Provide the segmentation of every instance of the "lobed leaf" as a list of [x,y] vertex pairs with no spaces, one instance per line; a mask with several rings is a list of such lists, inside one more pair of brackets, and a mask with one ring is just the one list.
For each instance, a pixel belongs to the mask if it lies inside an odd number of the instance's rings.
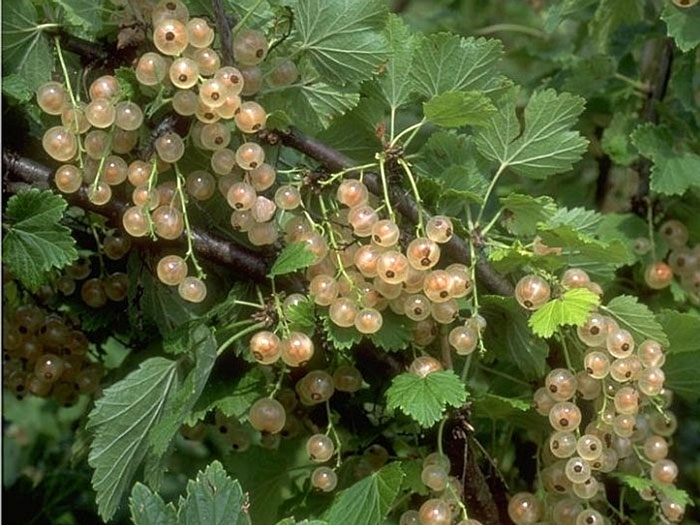
[[458,91],[445,93],[434,97],[423,105],[423,109],[426,119],[436,125],[443,127],[460,127],[470,125],[475,126],[486,125],[490,116],[497,111],[490,100],[482,91]]
[[553,299],[540,308],[530,317],[528,324],[536,335],[547,338],[552,336],[559,327],[567,325],[579,326],[584,323],[593,309],[601,302],[597,295],[585,288],[575,288],[566,291],[561,297]]
[[662,326],[656,319],[653,313],[645,304],[639,303],[637,297],[626,295],[620,295],[611,300],[603,309],[608,314],[615,318],[621,328],[628,330],[633,336],[637,344],[647,339],[652,339],[657,341],[667,348],[669,345],[669,340],[664,331]]
[[307,247],[306,243],[293,243],[286,246],[278,256],[269,273],[269,277],[287,274],[310,266],[314,260],[314,255]]

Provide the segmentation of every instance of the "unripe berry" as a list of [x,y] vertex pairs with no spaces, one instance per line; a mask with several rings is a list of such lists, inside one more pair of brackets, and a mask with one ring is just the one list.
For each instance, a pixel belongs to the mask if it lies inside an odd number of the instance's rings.
[[363,381],[362,375],[358,369],[352,366],[346,365],[342,365],[337,368],[333,374],[333,380],[336,390],[351,393],[358,391],[362,387]]
[[105,305],[107,301],[107,298],[102,281],[96,278],[92,278],[84,282],[81,288],[81,297],[87,305],[93,308],[99,308]]
[[647,267],[645,271],[644,278],[647,285],[648,286],[653,289],[662,289],[670,285],[673,278],[673,272],[667,264],[663,262],[655,262]]
[[590,278],[587,273],[583,270],[575,268],[570,268],[564,272],[561,281],[562,286],[568,289],[573,288],[583,287],[590,282]]

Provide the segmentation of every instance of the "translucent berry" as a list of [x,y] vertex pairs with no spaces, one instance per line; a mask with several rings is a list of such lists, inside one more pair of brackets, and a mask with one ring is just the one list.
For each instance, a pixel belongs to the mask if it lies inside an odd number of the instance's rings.
[[268,47],[268,43],[264,35],[259,31],[248,29],[238,31],[234,37],[233,47],[235,61],[243,65],[252,66],[257,65],[264,59],[267,54]]
[[375,333],[381,329],[383,322],[383,317],[380,312],[373,308],[365,308],[358,311],[355,318],[354,325],[359,332],[365,334],[371,334]]
[[580,425],[581,419],[581,413],[579,408],[574,404],[570,402],[558,402],[553,405],[549,413],[549,417],[550,423],[555,430],[564,430],[573,431]]
[[177,133],[169,132],[160,136],[155,142],[155,148],[160,158],[164,161],[170,163],[176,162],[182,158],[185,148],[182,138]]
[[[246,142],[239,147],[236,152],[236,162],[243,170],[251,170],[261,166],[265,159],[265,152],[259,144],[251,142]],[[291,186],[286,186],[289,188],[294,188]],[[294,208],[285,208],[289,210]]]
[[452,279],[450,290],[451,297],[458,298],[465,297],[472,291],[473,285],[469,269],[464,265],[457,263],[455,263],[450,265],[445,269],[450,275]]
[[357,307],[355,302],[351,299],[341,297],[333,300],[329,308],[329,316],[332,322],[338,326],[343,327],[347,327],[354,326],[355,318],[357,314]]
[[447,216],[434,216],[429,219],[426,225],[426,233],[429,239],[437,243],[446,243],[452,238],[454,231],[452,222]]
[[577,440],[574,433],[566,431],[557,431],[550,436],[549,445],[550,450],[555,457],[562,459],[569,458],[576,452]]
[[598,379],[603,379],[608,375],[610,368],[610,359],[605,353],[598,351],[590,351],[584,358],[584,366],[587,373],[592,377]]
[[590,278],[588,274],[583,270],[575,268],[570,268],[564,272],[561,280],[561,284],[566,288],[573,288],[582,287],[590,282]]
[[266,123],[267,115],[263,107],[256,103],[257,102],[247,101],[242,103],[240,109],[235,117],[236,126],[244,133],[254,133],[264,128]]
[[359,370],[353,366],[347,365],[341,365],[333,372],[333,380],[336,390],[344,392],[356,392],[362,387],[363,379]]
[[273,434],[279,432],[284,426],[286,420],[286,416],[284,408],[277,400],[268,398],[261,398],[252,405],[249,411],[248,418],[252,427],[259,431]]
[[[276,204],[271,200],[266,197],[258,195],[251,211],[253,216],[256,221],[260,223],[270,221],[275,215],[277,208]],[[275,237],[277,233],[277,229],[275,227]]]
[[165,205],[157,208],[152,214],[152,219],[155,232],[159,237],[170,240],[177,239],[184,232],[184,219],[181,211],[173,206]]
[[284,210],[292,210],[297,208],[301,202],[301,196],[299,191],[296,187],[289,185],[285,185],[279,187],[275,193],[274,199],[278,207]]
[[140,57],[135,69],[135,74],[138,81],[142,84],[148,86],[155,86],[162,82],[168,71],[168,67],[164,58],[159,54],[151,52],[147,52]]
[[439,262],[440,256],[440,249],[436,242],[427,238],[419,237],[410,242],[406,250],[406,255],[411,266],[417,270],[427,270],[432,268]]
[[255,202],[257,196],[254,188],[249,184],[243,182],[239,182],[232,185],[229,189],[227,195],[227,200],[229,204],[233,209],[242,211],[251,209]]
[[328,461],[333,455],[335,451],[334,444],[330,437],[324,434],[314,434],[306,441],[306,451],[309,458],[314,462],[321,463]]
[[42,139],[42,145],[47,154],[59,162],[66,162],[70,160],[77,154],[78,142],[74,134],[68,129],[62,126],[54,126],[46,131]]
[[419,356],[413,360],[409,368],[409,372],[421,377],[425,377],[431,373],[443,370],[442,364],[435,358],[428,356]]
[[607,321],[605,316],[594,312],[590,315],[585,324],[577,327],[577,335],[582,342],[588,346],[593,347],[599,347],[605,343],[607,335]]
[[119,156],[115,155],[110,155],[104,159],[102,169],[101,176],[103,181],[111,186],[119,185],[127,179],[128,170],[128,166],[125,160]]
[[337,190],[337,198],[340,203],[350,208],[353,208],[367,203],[369,196],[369,192],[366,186],[361,182],[357,180],[347,179],[340,184]]
[[66,164],[68,165],[63,165],[57,169],[54,178],[54,183],[59,190],[64,193],[73,193],[77,191],[82,184],[83,179],[81,170],[74,165]]
[[348,213],[348,221],[353,230],[354,235],[361,237],[369,237],[372,233],[372,229],[375,223],[379,220],[377,212],[370,205],[358,205],[350,210]]
[[392,221],[385,219],[384,220],[380,220],[375,223],[372,228],[372,241],[377,245],[381,247],[392,247],[397,243],[400,235],[400,231],[397,225]]
[[448,474],[441,465],[429,465],[424,467],[421,473],[421,481],[429,488],[434,491],[439,492],[445,489],[447,482]]
[[663,262],[655,262],[647,267],[644,274],[645,283],[652,289],[662,289],[670,285],[673,278],[673,272],[667,264]]
[[68,101],[68,96],[63,85],[57,82],[52,81],[41,85],[36,92],[37,103],[44,112],[50,115],[60,115]]
[[186,24],[188,39],[190,45],[197,48],[206,48],[213,42],[215,35],[214,31],[207,23],[204,19],[198,18],[192,18]]
[[669,445],[665,438],[655,435],[650,436],[644,441],[643,448],[644,455],[651,461],[655,462],[666,458],[669,450]]
[[129,278],[127,274],[120,272],[116,272],[106,277],[103,284],[105,293],[109,300],[117,302],[125,299],[127,295]]
[[431,316],[440,324],[450,324],[459,316],[459,307],[457,301],[451,298],[447,301],[439,302],[433,302],[431,306]]
[[102,281],[96,278],[85,280],[81,288],[81,298],[87,305],[93,308],[99,308],[105,305],[107,301],[107,298]]
[[543,506],[539,499],[533,494],[525,492],[521,492],[514,495],[508,503],[508,516],[518,525],[533,524],[538,522],[541,518],[543,514]]
[[153,35],[153,40],[154,44],[158,50],[165,55],[174,56],[181,54],[186,48],[188,44],[188,36],[186,27],[182,22],[173,18],[161,20],[154,28]]
[[112,102],[105,98],[95,98],[87,106],[85,110],[85,116],[91,125],[97,128],[108,128],[115,122],[116,116],[116,108]]
[[452,278],[450,274],[443,270],[435,270],[426,275],[423,285],[423,292],[432,302],[446,302],[451,298]]
[[449,525],[452,521],[452,513],[448,503],[442,499],[434,498],[426,501],[422,504],[419,510],[419,521],[420,525]]
[[141,237],[147,235],[149,231],[149,222],[146,213],[141,207],[138,206],[128,207],[124,213],[122,220],[122,224],[126,232],[130,235],[136,237]]
[[450,331],[449,336],[449,342],[459,355],[470,355],[475,349],[478,342],[478,333],[473,328],[464,326],[457,326]]
[[281,358],[286,364],[292,367],[302,366],[310,360],[314,353],[314,346],[312,341],[306,334],[299,332],[291,332],[288,337],[281,341]]
[[515,290],[515,296],[517,301],[525,308],[529,310],[536,310],[549,301],[551,294],[549,284],[543,279],[535,275],[529,275],[522,278],[517,284]]
[[337,474],[329,467],[322,466],[317,468],[312,472],[311,481],[312,486],[324,492],[330,492],[334,490],[337,485]]
[[259,331],[251,339],[249,345],[251,353],[256,361],[262,364],[271,364],[275,362],[279,359],[281,351],[280,346],[280,340],[277,335],[269,331]]
[[194,303],[200,303],[206,298],[207,290],[205,283],[201,279],[191,276],[187,276],[178,286],[178,293],[183,300]]
[[187,265],[184,259],[177,255],[167,255],[160,259],[157,265],[157,275],[160,281],[166,285],[173,286],[180,284],[184,280],[187,275],[188,269]]
[[606,347],[611,355],[616,358],[624,358],[630,356],[634,350],[635,346],[633,337],[627,330],[619,329],[607,335],[606,342]]
[[215,74],[214,78],[223,81],[229,92],[233,95],[238,95],[243,89],[244,80],[241,71],[231,66],[227,66],[219,69]]

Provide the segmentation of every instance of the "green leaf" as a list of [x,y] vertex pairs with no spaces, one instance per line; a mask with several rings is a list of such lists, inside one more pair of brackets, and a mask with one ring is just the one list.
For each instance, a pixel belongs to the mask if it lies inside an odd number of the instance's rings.
[[340,327],[331,321],[328,315],[322,315],[321,317],[324,331],[329,341],[334,348],[338,350],[343,350],[351,348],[362,340],[362,334],[353,327]]
[[490,116],[497,111],[490,100],[482,91],[458,91],[445,93],[434,97],[429,101],[423,104],[424,115],[429,121],[438,126],[445,127],[459,127],[468,125],[477,126],[486,125]]
[[139,91],[139,85],[134,68],[120,67],[114,71],[114,75],[120,86],[123,97],[129,100],[133,99]]
[[489,393],[474,398],[472,413],[475,418],[507,421],[509,424],[532,431],[533,430],[539,430],[543,432],[549,432],[550,428],[549,423],[538,415],[532,406],[532,402],[521,399],[505,397]]
[[651,122],[638,127],[632,134],[632,142],[642,155],[651,159],[654,163],[651,172],[651,179],[650,186],[653,191],[668,195],[682,195],[691,187],[700,187],[700,156],[690,152],[678,151],[678,143],[673,137],[669,129],[664,126],[654,126]]
[[558,226],[567,226],[580,233],[580,234],[593,236],[597,234],[598,228],[604,218],[603,215],[593,210],[589,210],[582,207],[570,208],[559,208],[554,215],[547,221],[549,226],[557,227]]
[[270,114],[279,111],[286,113],[288,121],[286,125],[293,124],[310,133],[317,132],[327,128],[336,118],[346,113],[357,105],[360,99],[360,95],[355,88],[332,86],[322,82],[317,82],[308,84],[290,86],[267,94],[260,100]]
[[657,319],[661,325],[663,330],[668,336],[668,352],[675,353],[691,352],[700,350],[700,339],[697,334],[700,334],[700,317],[689,313],[685,313],[672,310],[663,310],[657,315]]
[[291,273],[309,266],[314,262],[314,255],[307,247],[306,243],[293,243],[286,246],[279,254],[268,275],[271,277]]
[[571,129],[584,109],[585,102],[583,98],[566,93],[557,94],[553,89],[534,92],[524,111],[524,126],[522,130],[516,115],[516,107],[517,89],[511,89],[502,97],[497,105],[499,109],[486,126],[478,128],[476,135],[476,145],[479,152],[487,158],[500,163],[500,170],[509,168],[517,174],[536,179],[542,179],[552,175],[569,171],[574,163],[579,160],[586,149],[588,142],[578,132]]
[[129,503],[131,514],[131,519],[134,525],[177,525],[177,514],[175,508],[171,502],[167,506],[158,494],[153,492],[146,486],[139,482],[133,486]]
[[331,145],[351,158],[361,163],[368,163],[375,160],[375,153],[381,150],[382,145],[376,133],[377,127],[385,118],[385,105],[381,100],[368,97],[361,97],[357,106],[343,115],[335,119],[327,129],[318,134],[319,139]]
[[5,71],[9,71],[22,77],[33,92],[42,84],[50,80],[54,67],[53,56],[48,41],[39,25],[37,11],[31,0],[15,0],[3,4],[2,15],[2,62]]
[[410,29],[398,15],[390,14],[388,18],[385,33],[389,45],[390,57],[387,63],[386,70],[377,81],[382,97],[392,109],[396,109],[401,107],[408,101],[412,88],[410,77],[416,38]]
[[302,521],[297,522],[293,517],[289,517],[280,521],[275,525],[329,525],[328,522],[319,520],[309,520],[311,521],[305,519]]
[[215,373],[209,380],[194,406],[189,418],[184,422],[192,426],[205,417],[208,412],[215,409],[220,410],[226,417],[234,417],[240,420],[246,417],[249,409],[255,401],[266,394],[266,379],[261,367],[256,367],[234,378],[225,370],[219,373]]
[[545,195],[537,197],[516,193],[512,193],[505,197],[500,199],[501,206],[507,211],[504,222],[508,230],[515,235],[529,237],[535,235],[537,224],[541,222],[546,222],[554,216],[557,211],[557,205],[551,197]]
[[407,348],[413,339],[412,332],[405,316],[400,316],[390,311],[386,310],[382,312],[383,322],[381,329],[369,337],[375,345],[386,351],[392,352],[401,350]]
[[415,89],[428,99],[446,92],[477,90],[486,92],[493,91],[501,87],[503,79],[496,73],[496,67],[503,53],[502,45],[500,40],[480,38],[465,38],[449,33],[441,33],[421,37],[417,40],[412,73],[412,78]]
[[511,245],[493,250],[488,253],[488,257],[495,269],[502,273],[510,273],[517,269],[522,269],[526,267],[537,268],[551,272],[558,270],[565,265],[565,261],[560,256],[555,254],[537,255],[532,251],[524,247],[522,243],[516,241]]
[[534,336],[528,325],[523,308],[515,301],[514,297],[485,296],[479,300],[482,304],[481,313],[485,316],[488,322],[488,326],[484,335],[486,348],[518,368],[526,379],[530,380],[539,379],[544,375],[546,361],[549,351],[548,342]]
[[177,386],[177,363],[160,357],[145,360],[139,368],[105,390],[103,396],[96,403],[88,418],[87,429],[93,432],[94,438],[91,444],[88,462],[95,469],[92,479],[92,485],[97,494],[96,499],[100,516],[107,521],[113,516],[148,450],[148,433],[164,414],[164,410]]
[[20,102],[28,102],[33,98],[34,94],[25,78],[15,73],[13,73],[4,77],[2,81],[2,92]]
[[652,339],[657,341],[667,348],[669,347],[669,341],[661,325],[655,318],[653,313],[646,305],[639,303],[637,297],[626,295],[619,295],[612,300],[602,309],[607,313],[615,318],[621,328],[628,330],[633,336],[637,344],[647,339]]
[[608,49],[612,33],[620,26],[631,24],[641,20],[643,12],[642,5],[636,0],[601,0],[589,25],[589,30],[591,41],[597,45],[599,51],[605,53]]
[[383,522],[398,494],[404,476],[399,462],[392,462],[346,489],[338,493],[335,497],[332,505],[324,517],[330,523],[348,525],[371,525],[378,524]]
[[89,35],[94,35],[100,32],[103,26],[102,19],[102,13],[105,11],[104,0],[54,0],[63,8],[69,24],[79,29],[81,33]]
[[565,325],[571,325],[578,326],[584,323],[592,310],[601,302],[597,295],[585,288],[575,288],[565,292],[560,298],[553,299],[537,310],[530,318],[528,323],[535,334],[545,338],[551,337],[558,328]]
[[386,393],[388,410],[393,410],[397,408],[424,427],[429,427],[441,419],[443,412],[448,405],[459,407],[466,399],[466,393],[464,385],[452,371],[441,371],[429,374],[422,378],[412,373],[404,373],[395,377]]
[[315,305],[313,300],[308,296],[306,300],[302,301],[295,305],[290,305],[286,310],[286,319],[289,324],[290,330],[303,332],[309,335],[313,333],[316,324],[315,311]]
[[650,479],[622,473],[614,472],[611,475],[617,478],[626,485],[640,493],[651,488],[661,493],[670,500],[678,504],[687,505],[694,505],[693,501],[686,491],[677,488],[671,485],[655,482]]
[[294,7],[294,23],[300,39],[300,51],[306,55],[324,79],[336,84],[359,81],[369,78],[379,67],[387,56],[387,45],[383,32],[388,12],[385,2],[378,0],[299,0]]
[[688,351],[680,353],[671,352],[667,356],[663,368],[665,375],[665,381],[664,386],[672,390],[676,394],[691,403],[695,403],[700,397],[700,375],[697,370],[697,364],[700,359],[700,351]]
[[189,350],[195,357],[196,363],[174,395],[164,410],[165,414],[154,426],[148,438],[152,448],[152,453],[159,457],[163,456],[170,445],[173,438],[182,424],[186,421],[205,387],[217,356],[217,347],[216,340],[211,330],[203,325],[195,329],[192,339],[194,347]]
[[59,223],[67,206],[65,199],[47,190],[30,189],[19,193],[9,199],[6,209],[6,234],[3,240],[3,259],[17,279],[21,281],[23,285],[31,290],[35,290],[45,282],[51,270],[63,268],[76,259],[78,255],[69,229]]
[[668,35],[674,39],[676,44],[681,51],[686,52],[690,51],[700,44],[700,12],[697,8],[683,9],[678,8],[668,3],[661,12],[661,19],[667,24]]
[[180,499],[180,507],[178,515],[178,525],[242,525],[251,523],[245,507],[244,496],[239,482],[231,479],[226,473],[221,463],[215,461],[208,466],[204,472],[199,472],[195,480],[188,480],[186,497]]
[[591,98],[595,94],[606,89],[608,79],[612,76],[615,71],[616,65],[612,57],[605,55],[594,55],[578,60],[562,72],[562,76],[567,75],[561,86],[563,90],[580,95],[587,98]]
[[448,201],[452,200],[473,202],[478,204],[482,204],[488,186],[488,182],[482,174],[475,161],[472,159],[461,165],[453,165],[442,171],[435,179],[441,186],[439,201]]
[[611,121],[603,131],[601,142],[601,148],[611,159],[616,164],[622,166],[629,166],[638,159],[638,155],[630,140],[630,136],[638,122],[638,118],[632,115],[617,111],[613,113]]

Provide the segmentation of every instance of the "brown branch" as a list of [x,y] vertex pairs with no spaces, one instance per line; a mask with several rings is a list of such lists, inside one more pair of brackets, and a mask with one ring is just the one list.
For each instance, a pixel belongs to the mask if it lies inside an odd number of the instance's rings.
[[[271,143],[280,142],[286,146],[296,149],[324,165],[330,171],[341,171],[357,165],[352,159],[322,142],[301,132],[294,127],[287,130],[271,130],[261,133],[261,138]],[[494,293],[501,295],[513,295],[513,286],[504,276],[495,271],[487,261],[481,258],[476,261],[477,275],[487,289]],[[429,217],[420,207],[411,196],[399,187],[392,185],[389,189],[391,202],[394,209],[410,222],[417,225],[419,218],[419,214],[423,213],[425,221]],[[470,252],[467,242],[455,234],[450,241],[443,246],[443,250],[450,259],[465,264],[470,264]],[[381,180],[378,174],[371,172],[364,172],[363,181],[371,192],[377,195],[383,195]],[[359,177],[359,173],[349,173],[348,177]]]
[[229,18],[226,14],[222,0],[212,0],[212,4],[220,40],[222,60],[222,65],[226,66],[230,66],[234,65],[234,61],[232,35],[232,30]]
[[[240,276],[258,282],[265,281],[268,270],[268,264],[266,258],[255,252],[196,227],[191,230],[195,249],[198,255],[229,268]],[[8,178],[7,191],[21,189],[18,183],[28,184],[35,187],[54,187],[52,177],[53,172],[50,168],[35,161],[3,149],[3,172]],[[91,203],[88,197],[88,186],[83,186],[75,193],[62,195],[71,204],[102,215],[106,216],[114,226],[121,228],[121,216],[130,204],[117,198],[112,198],[107,204],[100,206]]]

